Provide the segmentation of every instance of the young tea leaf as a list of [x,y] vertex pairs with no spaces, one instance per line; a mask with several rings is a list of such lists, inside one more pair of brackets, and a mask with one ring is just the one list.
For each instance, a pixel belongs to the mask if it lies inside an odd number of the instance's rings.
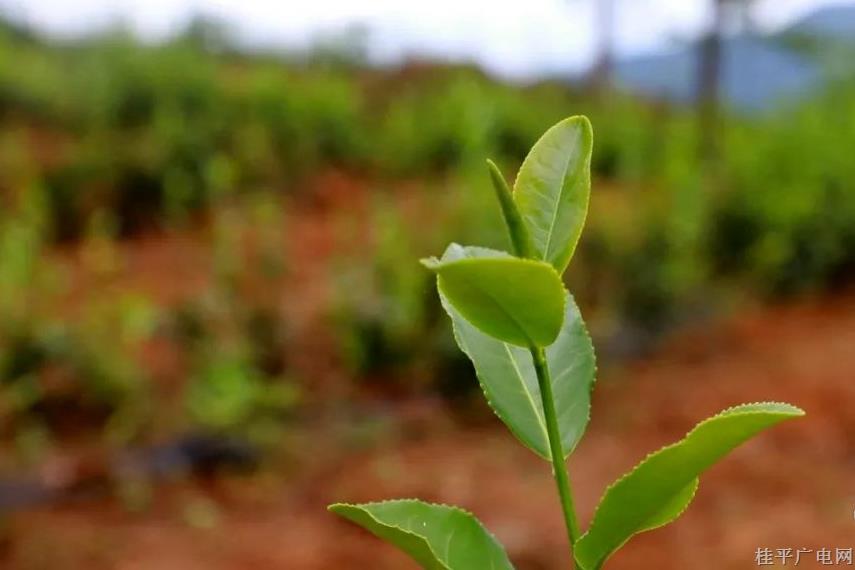
[[487,334],[505,342],[524,347],[544,347],[553,343],[561,329],[564,313],[565,291],[559,275],[549,264],[540,261],[517,258],[501,252],[479,248],[468,248],[465,255],[456,259],[449,258],[425,260],[424,264],[438,274],[438,290],[471,323]]
[[329,510],[361,526],[380,538],[394,545],[407,554],[426,570],[471,570],[477,568],[501,570],[514,570],[503,548],[474,516],[458,508],[424,503],[416,500],[398,500],[358,505],[338,504],[330,506]]
[[496,196],[501,208],[502,214],[508,230],[514,252],[518,257],[531,258],[537,257],[527,227],[520,213],[512,193],[499,169],[493,161],[488,159],[487,163]]
[[565,270],[576,248],[587,214],[590,190],[590,166],[593,142],[593,135],[590,123],[586,117],[570,117],[549,129],[534,145],[521,167],[514,186],[514,198],[527,225],[538,257],[553,265],[560,274]]
[[[443,306],[451,318],[456,341],[461,349],[472,361],[480,384],[491,407],[519,440],[537,454],[548,461],[551,457],[539,387],[530,351],[499,340],[482,332],[468,321],[440,294]],[[590,414],[590,397],[596,369],[593,347],[578,308],[569,292],[566,296],[563,325],[556,341],[546,349],[561,436],[562,448],[566,457],[573,451],[584,433]],[[446,252],[442,259],[449,261],[472,255],[484,255],[484,250],[453,245]]]
[[599,570],[607,558],[635,534],[666,524],[678,516],[691,501],[698,476],[733,449],[763,430],[785,420],[804,415],[803,411],[791,405],[775,403],[759,403],[734,407],[697,425],[684,439],[652,454],[608,489],[600,502],[588,532],[575,544],[575,556],[580,567],[586,570]]

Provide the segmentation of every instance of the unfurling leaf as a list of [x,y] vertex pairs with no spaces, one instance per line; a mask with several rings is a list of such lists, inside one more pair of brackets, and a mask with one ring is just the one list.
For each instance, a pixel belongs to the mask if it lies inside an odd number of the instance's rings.
[[803,415],[803,411],[791,405],[775,403],[759,403],[734,407],[697,425],[684,439],[652,454],[614,484],[606,491],[597,509],[588,532],[575,544],[575,557],[583,570],[598,570],[610,555],[635,534],[666,524],[678,516],[691,500],[697,477],[733,449],[763,430],[785,420]]
[[499,169],[493,161],[488,159],[487,163],[496,196],[500,206],[515,254],[520,257],[535,259],[536,255],[527,226],[520,213],[512,193]]
[[425,260],[424,264],[438,274],[438,289],[463,317],[483,332],[505,342],[524,347],[545,347],[553,343],[560,332],[564,316],[565,291],[560,277],[553,267],[543,262],[513,257],[505,253],[483,248],[464,248],[452,245],[464,253],[454,258],[446,254],[442,260]]
[[479,569],[514,570],[504,549],[474,516],[460,509],[442,505],[434,505],[415,500],[397,500],[359,505],[338,504],[330,506],[329,510],[361,526],[406,553],[426,570],[470,570]]
[[525,222],[538,258],[552,264],[560,274],[564,271],[572,258],[586,219],[590,192],[590,169],[593,141],[593,135],[590,123],[586,117],[572,117],[562,121],[551,128],[537,141],[520,168],[514,187],[514,199]]

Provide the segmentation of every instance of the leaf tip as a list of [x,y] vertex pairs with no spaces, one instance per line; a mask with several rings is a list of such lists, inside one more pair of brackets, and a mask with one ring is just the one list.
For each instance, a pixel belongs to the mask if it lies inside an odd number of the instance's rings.
[[589,118],[585,115],[573,115],[564,120],[565,124],[579,127],[586,139],[593,139],[593,127]]
[[501,189],[505,189],[510,192],[506,185],[506,182],[500,168],[498,166],[493,160],[489,158],[485,161],[493,183],[497,190]]
[[419,263],[426,268],[431,271],[436,272],[441,264],[441,260],[434,256],[430,257],[419,259]]

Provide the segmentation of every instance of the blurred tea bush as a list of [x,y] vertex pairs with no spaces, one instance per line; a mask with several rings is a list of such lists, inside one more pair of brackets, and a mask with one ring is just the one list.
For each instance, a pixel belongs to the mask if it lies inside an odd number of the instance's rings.
[[[472,225],[473,209],[494,208],[483,159],[493,157],[510,177],[542,130],[568,114],[589,114],[596,132],[591,223],[569,276],[597,334],[619,337],[623,330],[645,339],[683,320],[713,313],[729,293],[760,298],[826,290],[848,282],[855,264],[855,160],[855,85],[839,79],[804,103],[751,116],[725,115],[719,128],[720,154],[713,165],[699,159],[700,137],[694,110],[613,93],[597,96],[556,80],[526,85],[503,84],[468,66],[412,62],[395,69],[373,69],[329,46],[304,55],[246,54],[219,42],[213,47],[197,27],[157,45],[144,44],[120,30],[72,42],[51,42],[6,23],[0,29],[0,429],[30,451],[68,433],[69,426],[89,425],[112,442],[127,443],[164,430],[204,429],[270,440],[304,405],[301,393],[318,385],[312,367],[295,366],[289,354],[303,350],[298,331],[289,308],[312,306],[295,284],[315,274],[308,289],[321,299],[318,320],[332,331],[331,340],[311,359],[332,362],[356,385],[372,381],[394,391],[456,394],[462,365],[430,291],[429,275],[411,261],[450,240],[505,246],[497,212],[494,225]],[[123,278],[133,244],[164,235],[201,244],[202,275],[196,289],[176,301]],[[156,282],[179,279],[163,273]]]

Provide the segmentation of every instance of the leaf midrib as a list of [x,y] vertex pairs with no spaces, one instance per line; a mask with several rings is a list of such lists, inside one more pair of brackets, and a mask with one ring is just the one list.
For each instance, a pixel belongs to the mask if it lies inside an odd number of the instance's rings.
[[[573,153],[569,153],[562,172],[561,181],[561,188],[557,195],[554,205],[552,218],[547,236],[547,240],[544,249],[544,260],[548,260],[552,238],[557,221],[560,201],[565,191],[565,186],[564,182],[567,176],[570,166],[571,161],[568,157]],[[578,134],[573,139],[579,139]],[[575,151],[577,145],[573,147]],[[576,140],[573,141],[575,144]]]
[[[545,459],[549,459],[548,437],[544,421],[525,380],[525,376],[520,369],[517,361],[512,352],[512,345],[499,340],[494,339],[502,345],[510,361],[518,381],[534,414],[538,426],[543,434],[542,447],[541,451],[535,450],[539,457],[543,451]],[[457,331],[458,326],[452,316],[452,325],[455,330],[455,335],[463,350],[471,358],[472,348]],[[509,423],[508,426],[515,435],[522,440],[526,439],[522,430]],[[489,336],[479,330],[462,315],[458,311],[457,318],[462,319],[466,324],[485,336]],[[487,399],[494,411],[505,421],[489,394],[487,394]],[[476,368],[482,387],[485,391],[487,386]]]
[[[549,455],[548,448],[548,432],[545,424],[545,420],[542,416],[542,411],[536,404],[526,382],[524,376],[519,368],[517,361],[511,349],[511,344],[499,339],[495,339],[501,342],[511,361],[512,365],[534,414],[543,436],[546,447],[547,455]],[[497,307],[500,312],[504,314],[523,331],[526,337],[529,336],[517,319],[503,307],[499,301],[488,291],[482,288],[472,285],[473,281],[469,279],[464,280],[472,287],[482,292],[488,300]],[[461,317],[466,318],[462,313]]]
[[517,361],[508,343],[502,342],[503,345],[512,363],[515,372],[519,380],[528,401],[534,413],[538,425],[541,429],[543,437],[543,441],[547,455],[551,455],[549,447],[548,433],[543,415],[543,410],[538,406],[534,400],[533,395],[526,382],[524,376],[519,368]]
[[[517,326],[526,338],[530,345],[534,346],[535,343],[528,331],[517,318],[503,307],[502,303],[497,300],[488,290],[477,286],[477,284],[473,279],[464,276],[463,280],[472,288],[479,291],[502,313]],[[496,339],[505,344],[510,344],[500,339]]]

